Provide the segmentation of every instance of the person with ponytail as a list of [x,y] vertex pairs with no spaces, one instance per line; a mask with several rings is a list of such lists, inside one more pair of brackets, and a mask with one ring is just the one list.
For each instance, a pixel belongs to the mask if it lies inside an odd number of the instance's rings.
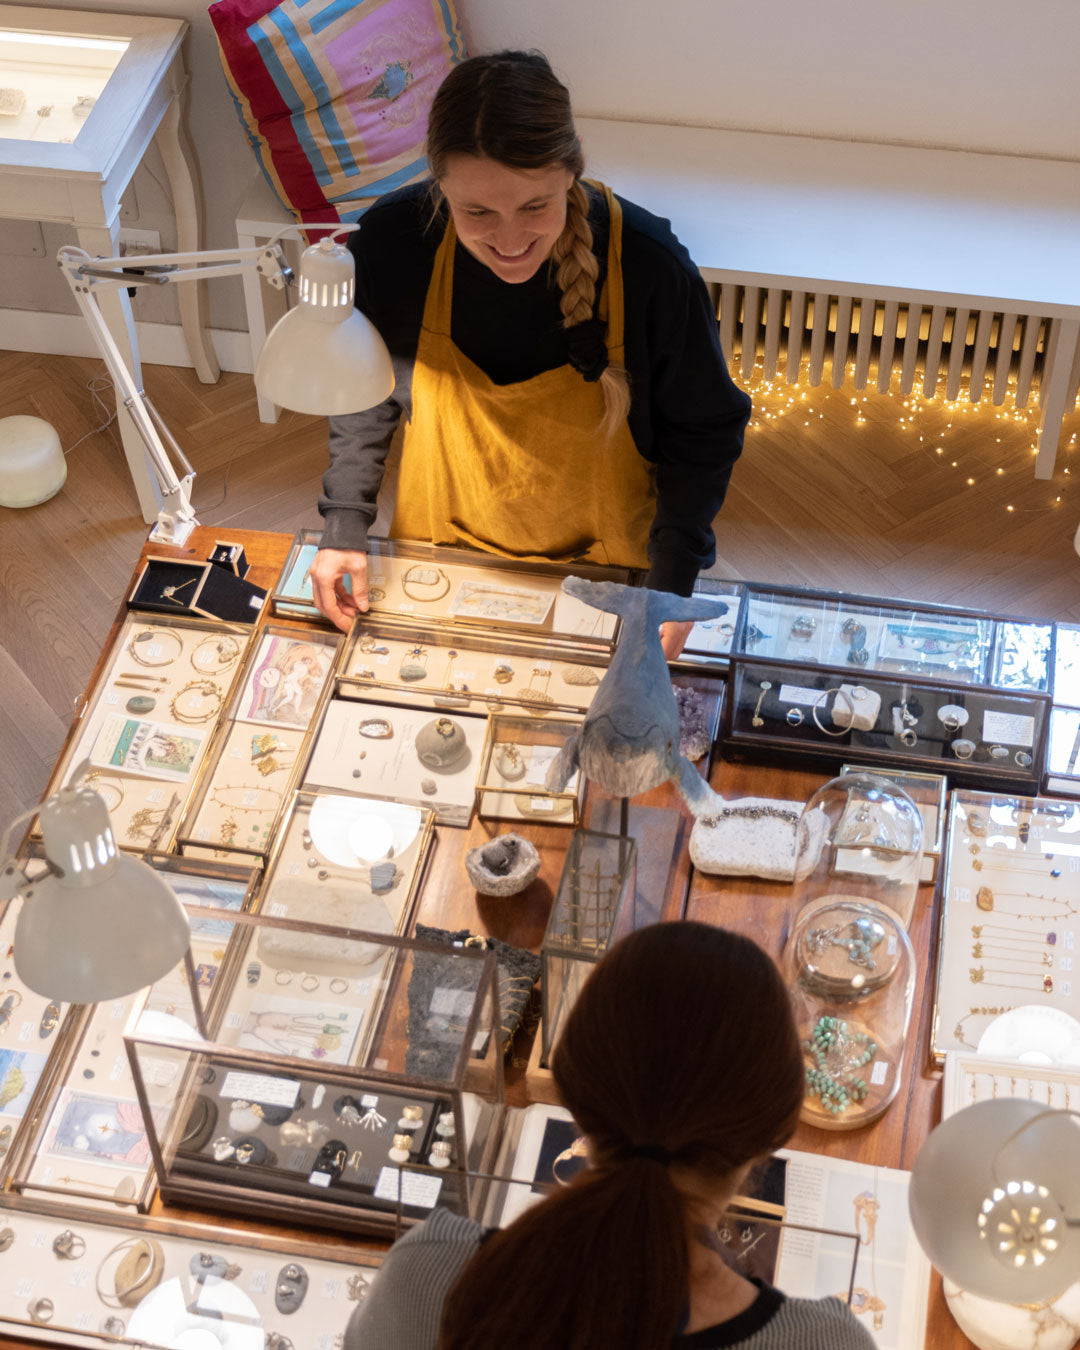
[[554,1084],[586,1140],[589,1167],[503,1229],[488,1233],[468,1219],[439,1210],[396,1242],[346,1332],[344,1350],[488,1350],[509,1346],[540,1350],[735,1350],[872,1350],[876,1342],[838,1298],[798,1299],[736,1273],[721,1256],[717,1230],[752,1165],[786,1143],[795,1127],[804,1093],[804,1064],[786,988],[772,960],[750,939],[706,924],[682,922],[652,925],[623,938],[596,966],[569,1015],[553,1055]]
[[[310,572],[316,605],[343,630],[367,604],[366,544],[393,434],[404,423],[392,535],[478,549],[512,559],[591,563],[647,569],[647,586],[688,596],[700,570],[715,561],[713,525],[740,449],[751,404],[727,373],[718,338],[716,315],[703,280],[667,223],[588,180],[567,91],[541,53],[510,51],[467,59],[451,71],[436,93],[428,120],[427,155],[432,179],[397,190],[373,205],[347,241],[356,261],[356,303],[379,329],[393,358],[396,386],[388,401],[367,412],[330,418],[330,462],[318,504],[324,520],[321,546]],[[669,625],[663,637],[669,657],[678,653],[690,625]]]

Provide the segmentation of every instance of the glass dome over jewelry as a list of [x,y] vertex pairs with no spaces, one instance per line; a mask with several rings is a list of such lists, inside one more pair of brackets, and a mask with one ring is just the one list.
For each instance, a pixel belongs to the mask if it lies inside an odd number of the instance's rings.
[[800,912],[784,952],[783,968],[789,985],[806,1068],[806,1093],[800,1118],[818,1128],[854,1130],[882,1115],[896,1095],[901,1082],[904,1048],[915,984],[915,957],[905,929],[891,911],[855,897],[825,897]]
[[911,920],[920,881],[923,852],[923,822],[918,806],[899,785],[877,774],[855,773],[833,778],[812,795],[803,811],[796,837],[794,897],[797,911],[826,899],[868,901],[887,907],[906,928]]

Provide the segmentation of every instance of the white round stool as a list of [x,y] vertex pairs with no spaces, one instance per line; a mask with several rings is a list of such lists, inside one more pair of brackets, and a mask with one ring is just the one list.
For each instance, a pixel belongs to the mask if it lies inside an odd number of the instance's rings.
[[48,422],[34,416],[16,415],[0,418],[0,506],[15,508],[31,507],[49,499],[63,486],[67,475],[67,466],[57,432]]

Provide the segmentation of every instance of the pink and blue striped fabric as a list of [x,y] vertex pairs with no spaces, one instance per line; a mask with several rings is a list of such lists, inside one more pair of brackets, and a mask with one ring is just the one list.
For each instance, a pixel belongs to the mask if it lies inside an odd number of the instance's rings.
[[260,167],[285,207],[306,223],[355,222],[378,196],[425,175],[424,142],[431,99],[446,73],[466,55],[452,0],[288,0],[270,7],[265,0],[216,0],[208,9],[218,37],[225,74],[246,133]]

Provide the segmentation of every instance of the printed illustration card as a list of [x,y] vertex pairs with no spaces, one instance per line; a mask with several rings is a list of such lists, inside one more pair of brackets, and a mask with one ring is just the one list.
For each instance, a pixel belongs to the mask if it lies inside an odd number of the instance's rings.
[[187,781],[197,761],[204,738],[200,732],[184,727],[118,715],[110,715],[105,720],[90,751],[90,761],[97,767],[132,773],[161,780],[180,782]]

